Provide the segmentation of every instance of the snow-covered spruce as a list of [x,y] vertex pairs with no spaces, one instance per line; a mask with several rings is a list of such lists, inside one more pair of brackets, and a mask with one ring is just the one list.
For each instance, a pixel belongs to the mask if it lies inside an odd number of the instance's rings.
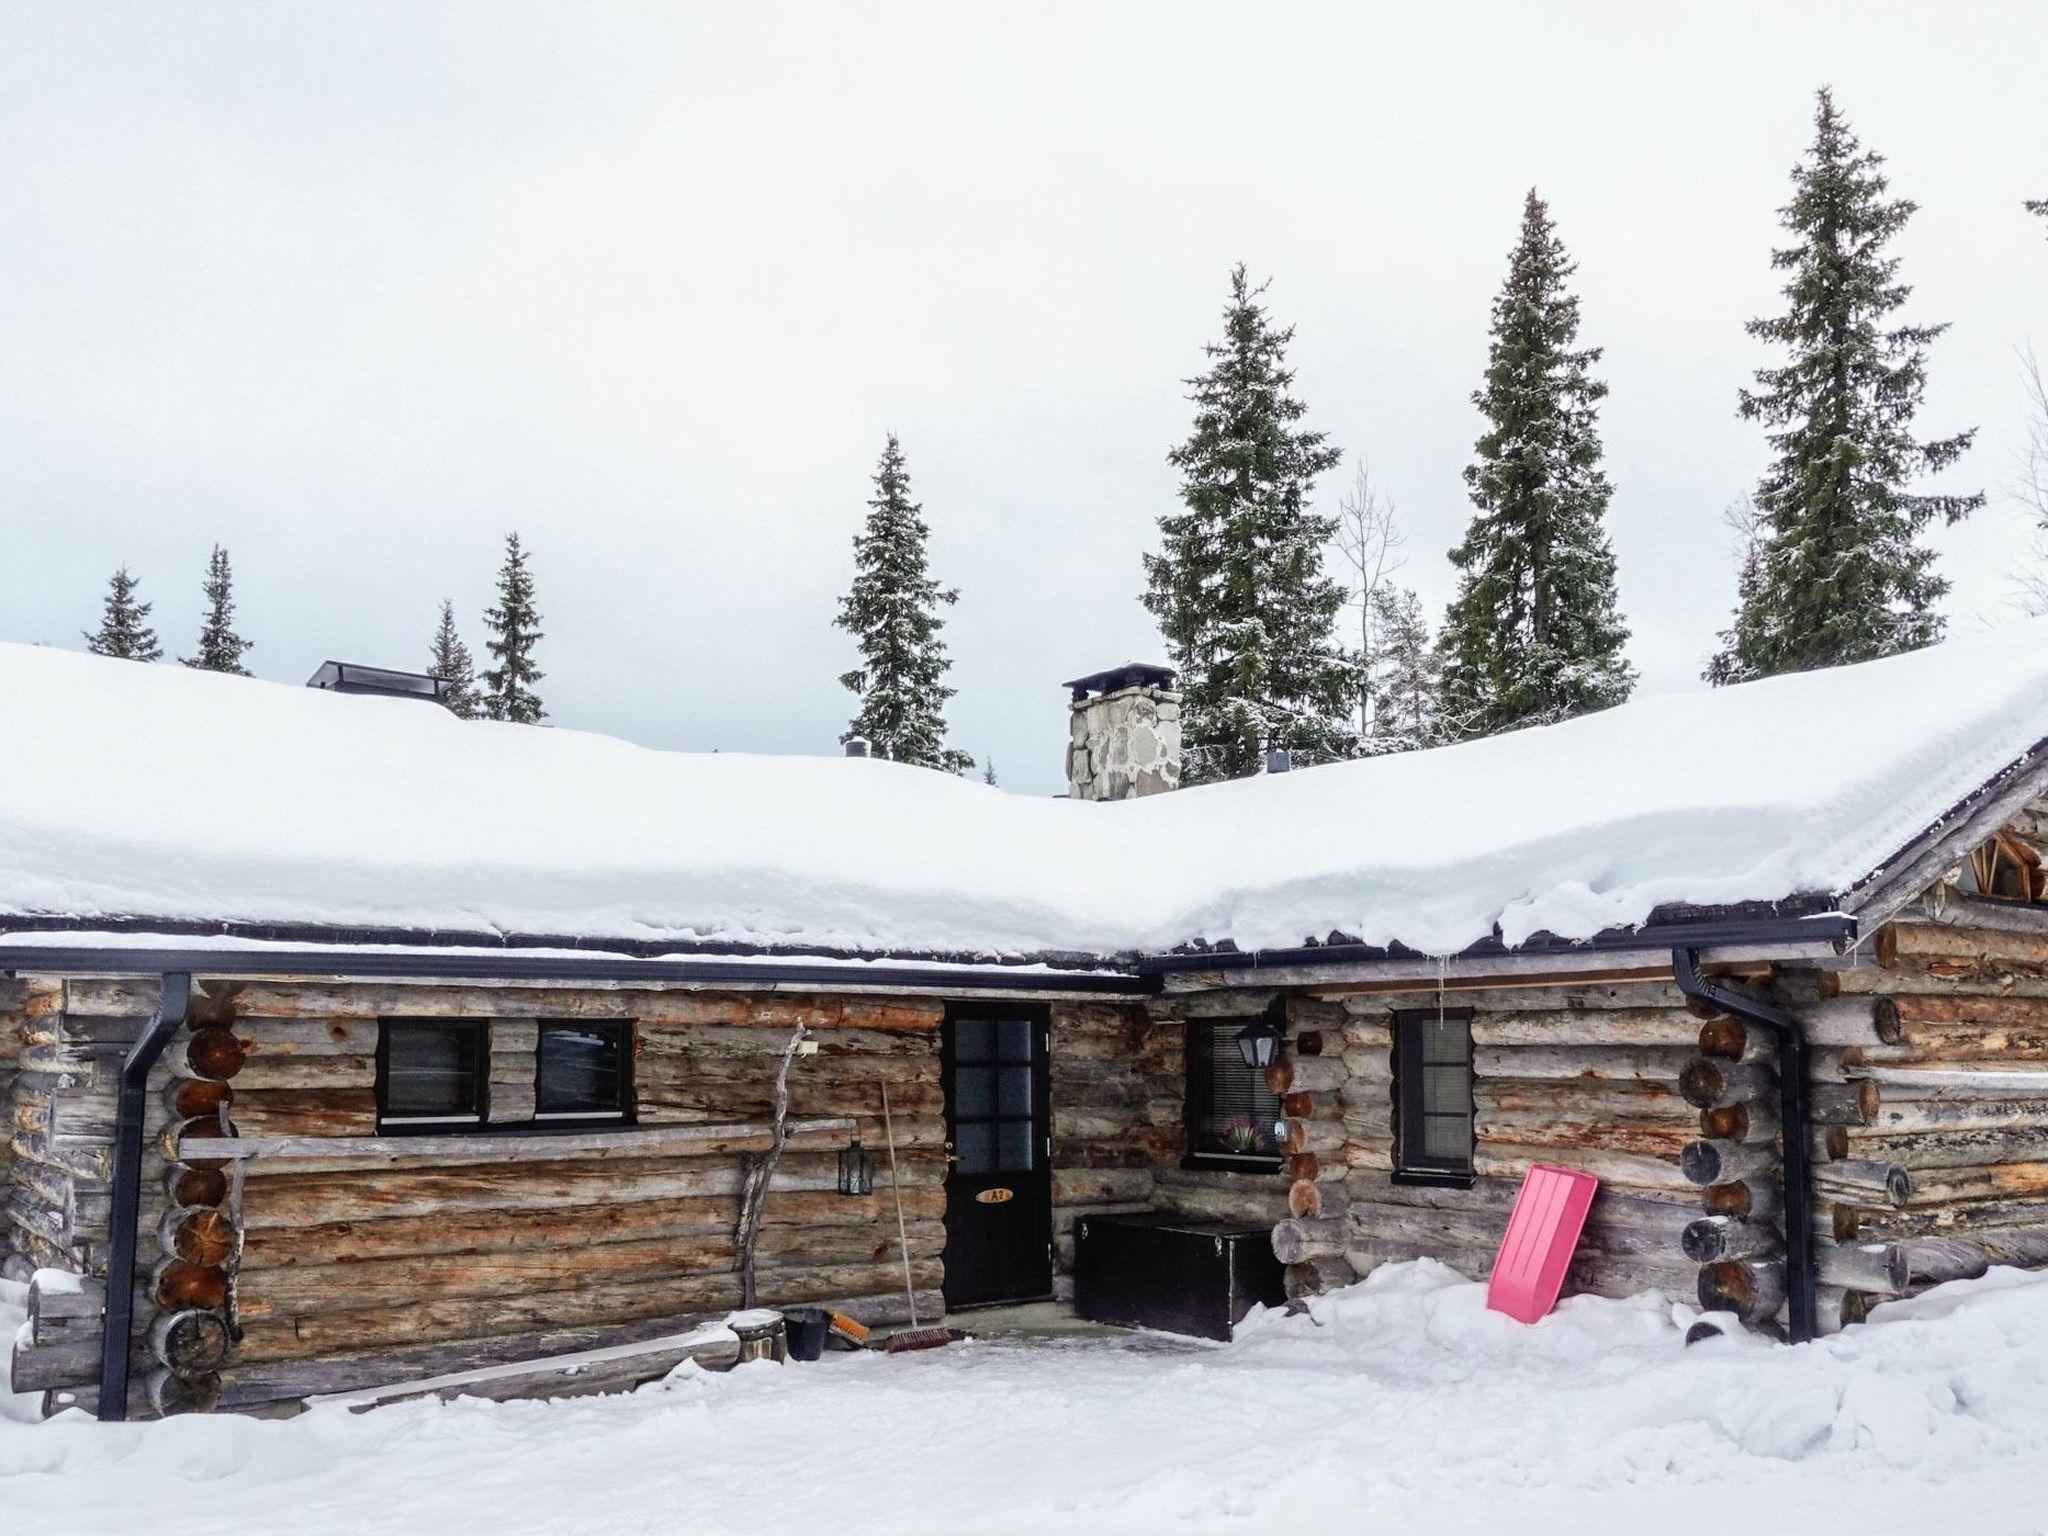
[[539,628],[541,617],[535,606],[534,584],[520,538],[516,531],[507,536],[504,562],[498,574],[498,603],[485,612],[491,635],[486,645],[498,664],[483,673],[482,711],[488,719],[517,724],[536,724],[547,716],[535,686],[544,675],[533,661],[533,650],[545,633]]
[[98,630],[83,632],[89,649],[95,655],[154,663],[162,657],[162,649],[155,631],[147,621],[153,605],[138,600],[136,594],[139,583],[124,564],[111,577]]
[[1472,397],[1489,424],[1464,475],[1476,511],[1463,540],[1450,554],[1462,574],[1441,633],[1444,724],[1452,737],[1470,737],[1559,720],[1612,706],[1629,697],[1637,676],[1622,654],[1629,633],[1617,609],[1614,557],[1603,524],[1612,489],[1604,473],[1596,410],[1608,387],[1591,375],[1602,349],[1578,346],[1579,305],[1566,283],[1574,271],[1543,201],[1531,189],[1505,283],[1494,302],[1485,385]]
[[234,602],[232,592],[232,573],[228,554],[224,547],[215,544],[211,552],[203,588],[207,603],[195,655],[182,659],[185,667],[246,677],[250,673],[241,659],[252,643],[240,636],[233,627]]
[[1342,457],[1320,433],[1297,426],[1307,407],[1292,394],[1286,352],[1294,331],[1273,326],[1241,263],[1233,272],[1223,342],[1205,345],[1211,368],[1190,383],[1196,414],[1190,437],[1168,456],[1182,474],[1181,511],[1161,517],[1159,553],[1146,555],[1146,605],[1158,620],[1179,679],[1186,783],[1234,779],[1258,771],[1267,748],[1285,747],[1306,763],[1355,755],[1359,664],[1334,639],[1345,588],[1325,573],[1322,554],[1336,530],[1336,519],[1319,514],[1309,504],[1315,480]]
[[1947,326],[1898,324],[1894,316],[1913,291],[1898,279],[1899,259],[1885,252],[1917,207],[1909,200],[1889,198],[1883,157],[1863,149],[1825,89],[1817,97],[1814,143],[1793,174],[1794,194],[1780,214],[1793,243],[1772,253],[1772,266],[1787,274],[1785,313],[1749,322],[1750,334],[1786,350],[1786,362],[1757,370],[1755,389],[1741,393],[1741,415],[1766,425],[1774,459],[1754,493],[1762,535],[1743,571],[1739,609],[1705,675],[1716,684],[1865,660],[1929,644],[1944,632],[1936,603],[1948,589],[1920,535],[1935,518],[1951,524],[1983,505],[1982,494],[1917,495],[1908,489],[1918,477],[1952,465],[1970,445],[1974,430],[1925,441],[1912,432],[1926,385],[1926,349]]
[[864,529],[854,540],[856,575],[835,622],[857,639],[862,662],[839,679],[861,701],[843,739],[864,738],[876,755],[894,761],[961,774],[974,765],[969,754],[946,746],[945,704],[955,691],[943,682],[950,665],[941,636],[940,607],[956,602],[957,590],[941,587],[928,571],[928,531],[920,505],[911,500],[909,476],[898,438],[890,433],[873,479],[874,491]]

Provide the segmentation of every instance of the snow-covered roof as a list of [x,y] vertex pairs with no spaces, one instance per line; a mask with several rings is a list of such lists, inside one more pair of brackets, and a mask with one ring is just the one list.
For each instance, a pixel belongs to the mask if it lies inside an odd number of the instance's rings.
[[668,753],[585,732],[462,721],[425,702],[341,694],[24,646],[0,645],[0,914],[661,943],[719,942],[796,950],[1004,956],[1162,952],[1192,941],[1283,947],[1334,933],[1444,955],[1499,932],[1512,945],[1541,930],[1572,939],[1643,921],[1665,904],[1719,906],[1846,891],[2048,736],[2048,623],[2033,623],[1876,663],[1709,692],[1650,696],[1596,716],[1474,743],[1106,804],[1031,797],[875,759]]

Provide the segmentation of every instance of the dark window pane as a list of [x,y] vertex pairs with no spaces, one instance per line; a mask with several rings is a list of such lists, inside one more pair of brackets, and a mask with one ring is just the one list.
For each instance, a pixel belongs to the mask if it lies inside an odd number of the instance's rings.
[[993,1126],[987,1123],[959,1125],[956,1129],[957,1170],[962,1173],[986,1173],[994,1170],[995,1160]]
[[954,1108],[957,1116],[970,1118],[989,1116],[995,1112],[992,1090],[992,1081],[996,1069],[986,1066],[958,1065],[954,1075]]
[[1029,1120],[1006,1120],[1000,1123],[1000,1170],[1008,1172],[1029,1172],[1034,1165],[1033,1126]]
[[624,1110],[626,1029],[612,1025],[593,1026],[545,1023],[539,1029],[536,1091],[537,1113],[551,1115],[614,1115]]
[[1279,1098],[1267,1086],[1263,1068],[1246,1066],[1234,1039],[1247,1020],[1190,1023],[1188,1102],[1189,1150],[1194,1153],[1246,1157],[1271,1157],[1279,1153],[1273,1125],[1280,1116]]
[[1029,1062],[1032,1058],[1033,1021],[1027,1018],[1019,1019],[1005,1019],[998,1021],[1001,1059],[1007,1062]]
[[1431,1158],[1452,1159],[1464,1159],[1470,1154],[1470,1123],[1461,1117],[1430,1115],[1425,1117],[1424,1136],[1424,1150]]
[[385,1119],[477,1118],[481,1111],[485,1026],[480,1023],[420,1023],[388,1021],[383,1024],[385,1055],[380,1112]]
[[1433,1112],[1465,1113],[1469,1108],[1469,1074],[1462,1062],[1453,1066],[1428,1066],[1423,1068],[1424,1109]]
[[1029,1116],[1032,1112],[1033,1069],[1028,1066],[1006,1066],[1001,1069],[999,1112],[1007,1116]]
[[986,1061],[993,1058],[993,1022],[985,1019],[961,1019],[954,1024],[955,1061]]

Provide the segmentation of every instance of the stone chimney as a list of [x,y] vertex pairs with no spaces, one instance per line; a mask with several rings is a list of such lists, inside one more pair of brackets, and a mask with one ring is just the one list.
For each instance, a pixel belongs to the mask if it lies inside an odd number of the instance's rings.
[[1122,800],[1176,789],[1181,777],[1180,694],[1174,690],[1175,674],[1165,667],[1129,662],[1123,666],[1070,681],[1070,737],[1066,758],[1070,796],[1087,800]]

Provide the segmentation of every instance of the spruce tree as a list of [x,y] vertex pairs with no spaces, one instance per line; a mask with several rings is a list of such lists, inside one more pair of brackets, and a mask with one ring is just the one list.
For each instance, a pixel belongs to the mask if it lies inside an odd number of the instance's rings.
[[1892,318],[1911,293],[1885,249],[1916,210],[1912,201],[1889,198],[1883,156],[1863,150],[1825,89],[1817,94],[1814,144],[1793,173],[1793,196],[1779,212],[1793,243],[1771,255],[1773,267],[1787,274],[1785,313],[1749,322],[1749,333],[1786,350],[1784,364],[1757,370],[1757,387],[1741,394],[1740,415],[1766,424],[1774,459],[1754,494],[1762,530],[1754,576],[1706,676],[1722,683],[1870,659],[1932,644],[1945,626],[1934,605],[1949,588],[1918,536],[1937,517],[1951,524],[1983,504],[1983,496],[1910,494],[1914,478],[1950,466],[1968,448],[1975,431],[1923,442],[1911,430],[1925,390],[1927,346],[1947,327],[1898,324]]
[[444,680],[447,685],[443,695],[443,704],[460,719],[474,719],[478,712],[477,688],[472,655],[456,630],[452,602],[444,599],[441,606],[439,623],[431,642],[429,674]]
[[874,493],[863,531],[854,538],[856,574],[834,623],[854,635],[863,660],[839,679],[860,701],[843,739],[865,737],[877,757],[961,774],[974,765],[969,754],[945,747],[945,703],[956,692],[942,681],[951,664],[942,641],[939,608],[957,601],[957,590],[940,587],[927,568],[928,530],[920,505],[911,500],[909,477],[897,436],[890,432],[873,478]]
[[1188,382],[1196,416],[1188,439],[1167,456],[1180,473],[1182,510],[1160,517],[1161,549],[1145,556],[1146,606],[1157,619],[1182,690],[1185,783],[1237,778],[1259,771],[1265,750],[1280,746],[1309,762],[1352,756],[1357,748],[1358,660],[1338,643],[1334,629],[1347,592],[1325,569],[1322,555],[1338,524],[1309,505],[1315,480],[1342,457],[1320,433],[1297,426],[1307,409],[1290,391],[1295,376],[1285,361],[1294,330],[1275,328],[1241,264],[1233,269],[1222,342],[1204,345],[1210,368]]
[[1545,204],[1532,188],[1502,290],[1494,301],[1485,385],[1472,396],[1488,423],[1464,476],[1476,511],[1462,542],[1450,554],[1462,575],[1442,631],[1445,725],[1453,736],[1470,737],[1559,720],[1619,704],[1630,695],[1637,675],[1622,654],[1629,633],[1618,611],[1614,559],[1603,522],[1612,489],[1603,469],[1596,408],[1607,387],[1591,375],[1602,349],[1578,346],[1579,303],[1566,284],[1574,271]]
[[111,577],[103,608],[102,620],[97,632],[83,632],[90,651],[101,656],[149,662],[160,660],[162,652],[156,632],[146,623],[153,605],[136,600],[138,582],[124,564]]
[[1373,594],[1375,644],[1372,667],[1373,728],[1367,744],[1372,754],[1414,750],[1439,745],[1443,739],[1439,716],[1440,658],[1431,639],[1419,597],[1412,590],[1387,582]]
[[498,603],[485,612],[490,635],[486,646],[498,664],[483,673],[482,713],[491,720],[534,725],[547,717],[534,685],[545,675],[534,665],[532,652],[544,633],[539,627],[541,617],[534,605],[534,582],[527,568],[527,556],[516,531],[507,536],[504,562],[498,574]]
[[240,676],[251,675],[241,659],[252,643],[240,636],[233,627],[234,604],[229,556],[223,546],[215,545],[210,554],[203,590],[206,600],[196,655],[181,659],[186,667]]

